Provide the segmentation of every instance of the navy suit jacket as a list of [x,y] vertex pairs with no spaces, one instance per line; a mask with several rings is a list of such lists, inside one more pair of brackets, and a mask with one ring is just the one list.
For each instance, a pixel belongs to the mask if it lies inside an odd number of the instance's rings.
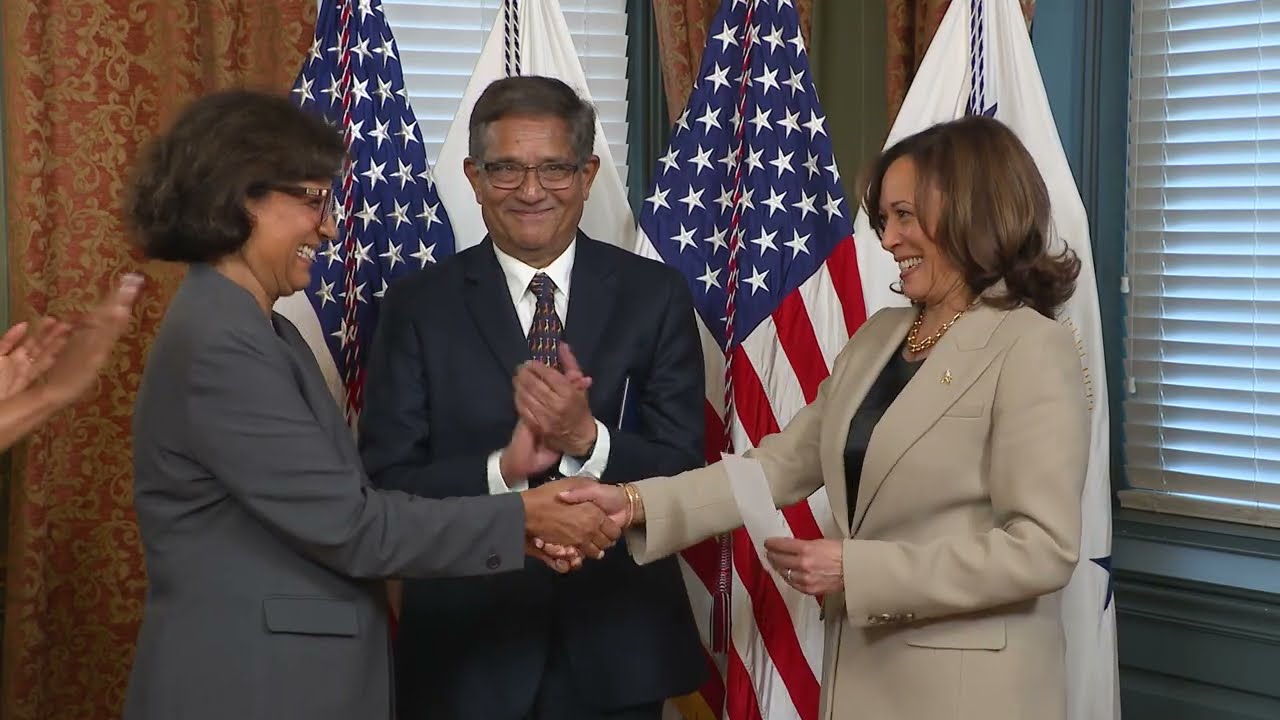
[[[525,571],[480,578],[406,582],[397,647],[398,716],[403,720],[431,718],[500,720],[523,717],[533,704],[551,642],[562,642],[581,699],[602,709],[631,706],[691,692],[705,679],[706,665],[676,559],[639,567],[620,543],[600,561],[588,561],[580,571],[560,577],[535,560],[527,558]],[[369,359],[360,432],[361,455],[374,485],[431,497],[487,495],[486,458],[507,444],[516,421],[511,380],[519,364],[529,359],[528,346],[490,240],[480,244],[398,282],[387,292]],[[700,343],[689,289],[678,272],[662,264],[578,234],[564,336],[592,381],[588,399],[594,416],[610,428],[611,449],[603,482],[615,483],[677,473],[703,465],[705,385]]]

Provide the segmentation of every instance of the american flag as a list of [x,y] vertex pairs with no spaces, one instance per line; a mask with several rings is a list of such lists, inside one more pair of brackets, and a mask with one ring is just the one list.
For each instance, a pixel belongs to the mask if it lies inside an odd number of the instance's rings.
[[[349,420],[360,411],[364,361],[377,319],[381,298],[392,280],[454,253],[454,238],[449,219],[437,193],[414,112],[410,106],[394,39],[379,0],[323,0],[320,4],[314,41],[291,93],[302,108],[322,117],[343,132],[349,159],[333,186],[338,210],[338,236],[319,252],[307,296],[343,389]],[[296,305],[293,319],[306,334],[310,318],[298,318]]]
[[[670,146],[657,163],[653,188],[642,208],[640,253],[655,254],[684,273],[693,292],[703,334],[707,371],[708,460],[715,461],[725,449],[741,453],[784,426],[800,408],[813,400],[842,346],[866,317],[852,235],[856,201],[845,196],[812,77],[796,9],[790,0],[725,0],[712,23],[697,82],[675,126]],[[725,539],[707,542],[682,554],[693,607],[703,617],[709,660],[722,666],[696,698],[682,705],[686,717],[817,719],[823,643],[818,604],[773,579],[744,529]],[[824,491],[783,512],[795,537],[820,538],[819,519],[828,523],[831,515]],[[732,620],[725,635],[722,621],[726,610]]]

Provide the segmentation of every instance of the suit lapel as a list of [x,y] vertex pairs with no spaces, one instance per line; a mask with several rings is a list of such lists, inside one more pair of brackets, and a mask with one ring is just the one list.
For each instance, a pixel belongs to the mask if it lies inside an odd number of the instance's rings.
[[855,535],[884,480],[904,454],[923,436],[977,379],[1002,348],[993,346],[988,342],[1007,312],[979,306],[962,317],[939,342],[913,378],[883,416],[873,432],[859,483],[859,494],[850,526],[850,536]]
[[492,241],[487,237],[480,245],[465,255],[464,306],[471,315],[480,335],[508,374],[514,373],[516,366],[530,358],[527,339],[521,329],[518,317],[511,301],[505,277],[491,246]]
[[824,423],[827,435],[821,442],[821,446],[829,450],[823,466],[838,469],[827,486],[828,495],[832,510],[842,530],[850,528],[844,468],[844,452],[847,441],[848,430],[854,414],[892,353],[899,349],[908,328],[914,317],[914,312],[907,307],[895,312],[896,316],[886,320],[861,344],[866,348],[861,359],[851,359],[846,367],[868,369],[847,380],[832,378],[843,381],[828,399],[832,406],[830,412],[831,422]]
[[594,367],[592,360],[608,322],[617,295],[615,269],[603,252],[599,243],[579,232],[575,259],[571,274],[570,296],[565,324],[565,339],[584,369]]
[[287,358],[306,402],[322,427],[334,437],[338,448],[353,461],[360,460],[355,455],[351,432],[341,407],[333,396],[310,347],[293,324],[278,313],[272,312],[268,319],[247,291],[208,265],[196,264],[190,269],[187,281],[194,284],[194,295],[202,303],[210,302],[209,297],[226,299],[212,301],[221,308],[223,316],[234,313],[228,322],[261,327],[262,336],[260,345],[271,348]]
[[[311,349],[294,325],[277,313],[273,313],[271,319],[281,351],[289,357],[305,399],[320,424],[335,440],[335,446],[345,454],[353,445],[348,441],[352,439],[352,433],[338,400],[334,398],[315,360]],[[348,460],[359,460],[355,457],[348,456]],[[338,439],[340,435],[346,439]]]

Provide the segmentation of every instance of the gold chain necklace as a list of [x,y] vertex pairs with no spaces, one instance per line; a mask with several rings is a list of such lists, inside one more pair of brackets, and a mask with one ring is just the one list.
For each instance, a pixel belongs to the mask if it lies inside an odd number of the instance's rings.
[[936,332],[922,340],[918,340],[918,334],[923,322],[924,309],[923,307],[910,328],[906,341],[908,351],[913,354],[919,354],[933,347],[957,320],[966,312],[968,308],[959,311],[947,322],[940,327]]

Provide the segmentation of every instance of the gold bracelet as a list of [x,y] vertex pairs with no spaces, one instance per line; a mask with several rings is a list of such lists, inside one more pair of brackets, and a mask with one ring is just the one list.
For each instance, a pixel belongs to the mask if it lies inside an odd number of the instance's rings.
[[621,487],[622,488],[627,499],[627,516],[624,522],[623,527],[624,529],[630,526],[634,519],[634,502],[631,488],[629,483],[623,483]]
[[630,527],[634,521],[639,500],[639,492],[633,487],[632,483],[624,483],[623,488],[628,500],[628,514],[624,527]]

